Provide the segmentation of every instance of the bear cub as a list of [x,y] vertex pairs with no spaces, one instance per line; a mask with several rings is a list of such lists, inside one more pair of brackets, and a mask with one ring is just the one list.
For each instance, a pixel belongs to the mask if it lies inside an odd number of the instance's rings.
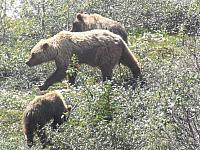
[[[53,119],[51,126],[53,129],[57,129],[58,126],[62,124],[68,119],[70,111],[71,111],[71,105],[66,105],[61,94],[59,92],[53,91],[43,95],[35,97],[34,100],[29,103],[24,112],[23,115],[22,121],[23,129],[26,140],[27,145],[31,148],[33,144],[34,132],[36,132],[38,136],[39,137],[43,147],[45,149],[46,145],[50,144],[50,141],[48,141],[45,132],[44,125],[52,119]],[[68,117],[65,116],[68,111]]]
[[98,14],[90,14],[81,12],[77,14],[72,27],[71,32],[80,32],[87,31],[95,29],[103,29],[108,30],[118,35],[120,35],[125,42],[128,43],[128,35],[123,25],[121,25],[121,23],[108,18],[102,16]]

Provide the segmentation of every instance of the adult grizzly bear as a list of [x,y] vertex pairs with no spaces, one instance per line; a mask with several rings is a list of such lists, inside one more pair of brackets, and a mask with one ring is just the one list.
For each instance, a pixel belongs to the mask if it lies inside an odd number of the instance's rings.
[[[107,30],[92,30],[90,31],[82,32],[78,32],[62,31],[50,38],[45,40],[41,40],[31,51],[31,55],[30,59],[25,63],[30,67],[49,61],[55,61],[57,69],[44,83],[40,88],[40,90],[45,90],[51,85],[56,82],[61,81],[66,75],[66,70],[68,67],[72,54],[76,55],[78,59],[78,63],[80,64],[84,63],[94,67],[99,67],[102,73],[103,81],[107,79],[111,79],[112,75],[112,71],[116,64],[121,63],[126,66],[130,68],[135,78],[141,77],[141,70],[138,62],[135,56],[133,55],[124,41],[120,36],[113,33]],[[73,84],[75,81],[69,80]]]
[[71,108],[71,106],[64,103],[63,98],[58,92],[53,91],[41,96],[37,96],[33,101],[32,100],[26,108],[23,114],[22,125],[23,123],[23,129],[26,139],[27,145],[31,148],[33,144],[34,132],[36,132],[39,137],[41,142],[43,146],[44,149],[48,143],[49,145],[49,142],[46,137],[44,128],[43,128],[46,123],[52,119],[53,119],[51,126],[54,130],[55,129],[65,121],[67,120],[66,117],[66,112],[70,112]]
[[124,27],[118,22],[108,18],[102,16],[98,14],[92,14],[82,13],[78,13],[72,27],[71,31],[74,32],[78,32],[87,31],[95,29],[105,29],[110,31],[121,36],[123,40],[128,44],[127,33]]

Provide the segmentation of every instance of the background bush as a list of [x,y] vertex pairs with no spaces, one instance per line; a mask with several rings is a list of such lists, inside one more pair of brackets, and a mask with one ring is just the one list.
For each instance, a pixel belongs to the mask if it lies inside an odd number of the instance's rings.
[[[37,95],[43,94],[38,90],[37,85],[44,81],[47,77],[55,68],[54,63],[45,64],[32,68],[26,67],[25,62],[29,55],[32,47],[42,38],[46,38],[52,36],[62,30],[69,30],[77,12],[81,11],[85,11],[89,13],[97,13],[121,22],[126,28],[129,34],[129,38],[130,48],[142,64],[142,72],[147,82],[144,87],[134,87],[131,81],[131,72],[125,67],[121,66],[117,66],[114,73],[114,80],[102,83],[101,75],[99,70],[86,65],[82,65],[77,78],[76,86],[69,86],[67,80],[50,87],[49,91],[52,90],[60,90],[65,98],[66,102],[73,105],[73,110],[69,120],[56,132],[51,132],[50,126],[47,126],[48,137],[55,143],[48,149],[128,149],[170,149],[174,150],[179,149],[198,149],[200,145],[200,129],[199,103],[200,66],[199,62],[200,54],[199,23],[199,1],[169,1],[165,0],[161,1],[153,0],[149,1],[145,0],[141,1],[131,0],[127,1],[117,0],[86,0],[64,0],[55,1],[49,0],[37,1],[33,0],[27,1],[8,1],[2,0],[0,3],[0,46],[0,131],[0,149],[25,149],[26,147],[22,131],[21,122],[22,113],[27,104]],[[42,147],[36,135],[34,150]]]

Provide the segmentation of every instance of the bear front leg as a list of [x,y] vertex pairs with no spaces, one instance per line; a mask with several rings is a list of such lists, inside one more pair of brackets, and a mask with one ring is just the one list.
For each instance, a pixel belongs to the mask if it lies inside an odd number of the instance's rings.
[[102,73],[103,79],[103,81],[110,80],[112,79],[112,69],[113,68],[109,67],[109,65],[104,66],[100,67]]
[[55,72],[46,80],[42,86],[39,86],[39,88],[42,92],[42,90],[47,90],[49,86],[50,86],[57,82],[60,82],[65,78],[66,74],[66,69],[64,68],[57,68]]
[[53,129],[57,129],[60,125],[64,123],[65,120],[66,122],[66,115],[64,114],[62,115],[56,116],[55,115],[54,120],[51,125],[51,126]]
[[51,125],[51,127],[53,130],[57,129],[57,122],[54,120]]
[[33,140],[34,136],[33,131],[30,131],[26,136],[26,142],[29,148],[31,148],[33,144]]
[[72,70],[73,69],[71,73],[68,73],[68,79],[70,84],[73,85],[75,84],[75,80],[78,73],[78,71],[80,67],[80,65],[79,64],[75,64],[72,66]]
[[68,75],[69,82],[72,86],[73,85],[75,84],[75,80],[77,75],[77,72],[73,72],[72,75]]
[[43,150],[45,147],[46,149],[46,146],[51,144],[49,140],[48,142],[45,132],[45,129],[42,128],[42,126],[40,126],[37,131],[36,131],[42,145]]

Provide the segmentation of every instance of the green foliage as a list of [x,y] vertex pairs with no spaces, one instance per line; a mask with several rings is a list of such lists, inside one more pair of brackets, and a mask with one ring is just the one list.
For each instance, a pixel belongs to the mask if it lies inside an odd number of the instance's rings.
[[[69,29],[76,13],[81,10],[85,10],[89,12],[96,12],[124,23],[129,32],[129,47],[136,56],[142,65],[142,73],[147,83],[144,87],[134,87],[131,80],[132,75],[127,67],[122,66],[117,66],[114,72],[113,81],[102,82],[100,70],[83,64],[78,69],[73,66],[77,64],[77,59],[73,57],[70,68],[67,72],[71,74],[78,71],[76,83],[73,87],[69,85],[67,79],[50,87],[49,91],[52,90],[61,90],[66,102],[72,104],[73,108],[69,120],[56,131],[52,131],[49,126],[46,127],[48,136],[54,144],[47,149],[142,149],[170,149],[174,150],[179,149],[198,149],[200,139],[199,134],[200,122],[199,101],[200,67],[199,63],[200,53],[200,39],[197,34],[189,35],[182,31],[178,33],[169,35],[170,32],[166,33],[165,27],[168,23],[158,22],[171,17],[171,21],[179,14],[182,9],[187,6],[181,5],[177,7],[168,1],[162,3],[157,1],[129,1],[125,2],[120,0],[116,1],[81,1],[75,0],[67,1],[56,1],[49,0],[45,1],[23,1],[18,19],[4,15],[4,9],[0,11],[1,15],[0,20],[0,94],[0,149],[8,150],[13,149],[22,150],[27,148],[25,142],[22,130],[21,119],[23,111],[28,103],[37,95],[43,94],[38,90],[38,85],[48,77],[55,67],[54,63],[45,64],[31,68],[25,65],[25,61],[30,55],[31,48],[42,38],[49,37],[64,29]],[[186,16],[196,13],[199,5],[198,1],[194,1],[188,10],[183,10],[184,13],[189,12]],[[36,135],[33,149],[41,149],[41,145]],[[1,1],[0,4],[5,9],[5,4],[10,10],[10,1]],[[161,12],[164,15],[156,15]],[[147,14],[151,14],[149,19]]]
[[78,72],[78,66],[79,68],[78,60],[75,54],[73,54],[71,58],[71,62],[69,66],[69,69],[67,71],[67,75],[72,76],[73,76],[74,73]]
[[[114,110],[115,105],[110,103],[111,91],[112,86],[111,83],[105,83],[105,87],[104,87],[102,95],[101,94],[98,101],[97,99],[96,105],[95,103],[96,109],[94,109],[96,118],[97,121],[102,120],[112,120],[112,114]],[[95,119],[94,120],[95,122]]]

